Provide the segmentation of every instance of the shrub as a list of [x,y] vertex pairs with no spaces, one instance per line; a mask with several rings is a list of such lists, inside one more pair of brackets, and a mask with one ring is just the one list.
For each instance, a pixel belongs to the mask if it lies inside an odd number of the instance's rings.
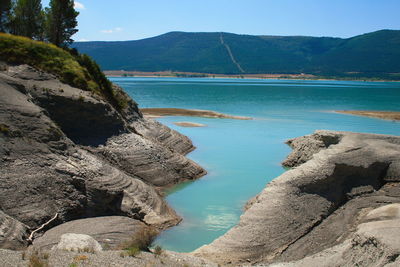
[[156,236],[159,233],[154,228],[148,227],[142,227],[127,241],[123,243],[122,242],[121,248],[127,251],[127,253],[134,254],[138,251],[142,250],[145,251],[149,251],[149,247],[154,240]]
[[48,263],[47,260],[49,256],[46,254],[43,255],[37,252],[38,251],[33,251],[29,258],[29,260],[28,267],[48,267]]
[[132,257],[134,257],[140,253],[140,249],[137,247],[133,247],[126,249],[126,255]]
[[162,254],[163,250],[161,246],[157,245],[154,249],[154,253],[156,256],[160,256]]
[[114,88],[112,92],[114,98],[116,102],[118,107],[121,109],[123,109],[127,107],[128,105],[128,100],[126,95],[122,92],[118,90],[114,90]]

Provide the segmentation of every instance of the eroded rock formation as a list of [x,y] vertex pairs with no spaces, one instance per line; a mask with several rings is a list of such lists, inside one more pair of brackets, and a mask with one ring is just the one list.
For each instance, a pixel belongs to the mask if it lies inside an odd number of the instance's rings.
[[206,174],[202,168],[183,156],[194,148],[190,140],[186,137],[154,121],[144,119],[136,103],[132,100],[119,88],[114,88],[119,94],[123,94],[127,102],[123,110],[117,110],[110,104],[94,93],[74,88],[60,82],[53,76],[25,65],[4,67],[0,74],[0,247],[14,248],[25,245],[24,237],[34,229],[46,222],[56,214],[58,215],[52,226],[79,218],[112,215],[121,215],[130,217],[161,229],[178,223],[180,219],[161,197],[156,187],[169,186],[188,179],[194,179]]
[[[195,251],[195,255],[203,256],[223,264],[237,265],[242,263],[265,264],[277,262],[295,261],[341,244],[345,246],[356,241],[362,244],[368,241],[371,234],[378,238],[385,235],[379,244],[391,243],[390,237],[400,239],[400,224],[393,222],[388,223],[396,227],[386,234],[386,228],[372,227],[372,233],[364,229],[370,229],[368,225],[360,225],[366,213],[387,204],[400,203],[400,137],[381,135],[326,131],[317,131],[315,134],[294,139],[288,142],[294,150],[284,163],[288,166],[297,166],[270,182],[262,192],[248,203],[246,211],[241,217],[239,224],[212,243]],[[361,254],[346,252],[347,266],[351,266]],[[396,260],[396,252],[388,253],[386,258]],[[359,245],[351,248],[362,250],[365,246]],[[327,264],[314,266],[340,266]],[[377,262],[382,258],[377,257]]]
[[400,220],[400,203],[386,205],[375,209],[360,217],[360,223],[357,227],[356,231],[347,239],[342,243],[300,260],[284,263],[271,264],[270,267],[316,267],[369,266],[379,266],[394,267],[400,265],[400,240],[399,236]]

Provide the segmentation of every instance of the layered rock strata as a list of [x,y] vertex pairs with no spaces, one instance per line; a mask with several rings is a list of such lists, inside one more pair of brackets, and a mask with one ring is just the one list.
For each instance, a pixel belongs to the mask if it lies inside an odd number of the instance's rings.
[[316,267],[371,266],[382,266],[391,267],[400,266],[400,235],[399,231],[400,225],[400,204],[396,203],[383,206],[372,210],[360,218],[360,223],[357,227],[356,231],[347,239],[342,243],[333,247],[326,249],[321,252],[308,256],[301,260],[270,265],[270,267]]
[[113,89],[124,97],[126,102],[122,110],[117,110],[105,100],[95,93],[74,88],[62,83],[54,76],[41,72],[26,65],[6,66],[0,73],[0,247],[12,248],[25,245],[24,237],[56,215],[56,219],[46,228],[75,219],[89,217],[113,215],[124,215],[161,229],[177,224],[181,220],[162,198],[157,187],[170,186],[185,180],[194,179],[206,174],[202,168],[183,156],[194,149],[190,139],[154,121],[144,119],[136,104],[118,86]]
[[[297,166],[286,172],[268,184],[264,190],[247,204],[245,213],[241,216],[239,224],[209,245],[196,250],[195,254],[208,258],[220,263],[236,265],[246,263],[256,264],[278,262],[295,261],[333,247],[354,238],[354,233],[362,233],[360,243],[369,240],[364,230],[369,227],[360,225],[365,215],[373,209],[392,203],[400,203],[400,137],[369,134],[361,134],[346,132],[318,131],[312,135],[288,140],[294,151],[283,164],[290,166]],[[400,238],[400,224],[390,222],[396,229],[386,236],[382,242],[391,242],[388,237]],[[385,229],[373,228],[375,237],[385,234]],[[354,263],[360,254],[354,254]],[[394,262],[396,253],[389,253],[393,257]],[[357,249],[363,249],[361,244]],[[351,253],[346,257],[353,257]]]

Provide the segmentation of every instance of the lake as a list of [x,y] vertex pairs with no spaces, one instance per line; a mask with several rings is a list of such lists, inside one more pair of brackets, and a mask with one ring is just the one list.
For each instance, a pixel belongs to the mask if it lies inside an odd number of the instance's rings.
[[[313,133],[316,129],[322,129],[361,132],[400,135],[400,123],[391,121],[334,113],[333,110],[383,110],[400,111],[400,83],[380,82],[328,81],[261,80],[253,79],[173,78],[112,78],[111,80],[124,88],[129,95],[138,102],[140,107],[167,107],[211,110],[232,115],[247,116],[255,119],[251,120],[213,119],[189,117],[165,117],[157,120],[190,137],[197,149],[187,156],[205,168],[209,173],[196,181],[182,184],[171,190],[166,198],[169,203],[184,219],[181,224],[162,233],[155,242],[165,249],[183,252],[188,252],[211,242],[223,234],[238,222],[246,202],[262,190],[268,182],[286,171],[279,165],[290,152],[290,148],[284,143],[287,139]],[[206,127],[192,128],[179,127],[172,123],[184,121],[206,124]]]

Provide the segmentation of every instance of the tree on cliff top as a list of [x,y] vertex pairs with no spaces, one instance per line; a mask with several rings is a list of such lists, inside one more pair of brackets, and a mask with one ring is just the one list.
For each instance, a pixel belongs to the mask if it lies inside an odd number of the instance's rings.
[[41,2],[40,0],[17,0],[13,9],[10,21],[10,32],[14,34],[28,37],[32,39],[43,39],[43,29],[44,19]]
[[74,41],[70,37],[78,31],[77,26],[77,19],[76,19],[79,14],[74,8],[74,0],[51,0],[49,5],[50,7],[46,9],[46,14],[47,18],[46,23],[46,29],[47,37],[48,41],[60,47],[65,47]]
[[0,32],[8,32],[9,21],[10,17],[12,2],[11,0],[0,0]]

